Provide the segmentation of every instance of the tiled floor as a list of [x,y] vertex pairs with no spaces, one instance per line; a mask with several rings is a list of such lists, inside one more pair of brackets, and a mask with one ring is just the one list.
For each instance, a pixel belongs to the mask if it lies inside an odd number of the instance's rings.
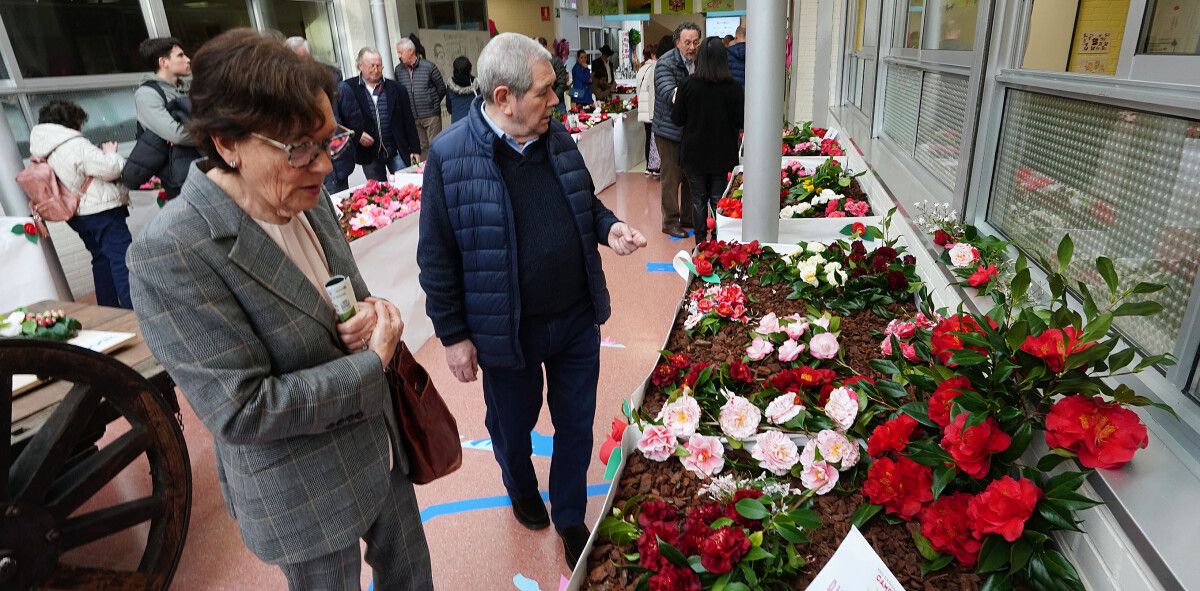
[[[486,448],[487,433],[483,424],[484,408],[480,383],[459,384],[446,369],[442,345],[433,339],[417,352],[456,416],[465,443],[463,468],[450,477],[416,489],[431,550],[436,587],[449,590],[558,589],[561,576],[569,576],[559,539],[552,529],[533,533],[521,527],[512,517],[494,458]],[[601,250],[613,304],[613,316],[603,328],[602,365],[594,430],[597,449],[608,433],[611,418],[620,413],[620,401],[631,393],[651,370],[684,287],[674,272],[650,271],[664,266],[677,251],[692,248],[691,240],[672,240],[658,231],[660,222],[658,182],[638,173],[619,174],[617,184],[602,192],[601,199],[623,219],[645,232],[650,246],[628,257],[618,257],[606,248]],[[211,436],[184,403],[184,431],[193,468],[193,505],[186,547],[172,588],[182,590],[217,589],[283,589],[287,587],[279,570],[258,561],[241,543],[236,524],[227,516],[216,482]],[[75,553],[90,563],[127,561],[132,548],[140,549],[144,531],[116,539],[109,538]],[[553,429],[544,410],[535,437],[535,459],[544,492],[549,465],[549,438]],[[126,471],[124,485],[112,492],[125,497],[125,488],[145,482],[145,471],[134,465]],[[597,486],[589,504],[588,521],[595,521],[607,487]],[[588,483],[603,484],[604,467],[593,454]],[[369,586],[370,568],[363,565],[363,589]]]

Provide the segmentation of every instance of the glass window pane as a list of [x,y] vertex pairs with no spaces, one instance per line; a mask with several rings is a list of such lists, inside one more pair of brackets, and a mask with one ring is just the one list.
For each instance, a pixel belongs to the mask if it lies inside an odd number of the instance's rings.
[[960,161],[959,152],[962,131],[965,125],[968,80],[963,76],[926,72],[923,78],[919,121],[917,129],[914,158],[933,174],[936,178],[948,187],[953,188]]
[[857,0],[855,11],[855,18],[856,20],[854,38],[854,46],[856,51],[861,51],[864,45],[867,3],[866,0]]
[[432,1],[426,2],[426,7],[428,19],[428,28],[437,29],[457,29],[458,24],[457,17],[455,10],[455,3],[451,0],[444,0],[442,1]]
[[23,158],[29,158],[29,142],[30,128],[20,107],[18,97],[14,95],[0,96],[0,103],[3,107],[5,117],[12,133],[14,139]]
[[1150,54],[1199,55],[1200,51],[1200,2],[1193,0],[1151,0],[1146,12],[1149,23],[1147,35],[1143,42],[1142,52]]
[[1074,256],[1068,274],[1088,285],[1093,294],[1108,293],[1102,278],[1094,270],[1094,258],[1104,255],[1114,260],[1124,290],[1141,281],[1167,284],[1168,289],[1145,297],[1162,303],[1165,312],[1152,317],[1119,317],[1114,324],[1147,353],[1173,352],[1200,260],[1200,122],[1023,91],[1009,90],[987,219],[1033,258],[1054,252],[1059,239],[1069,232],[1074,243]]
[[1113,75],[1117,70],[1130,0],[1095,2],[1078,0],[1033,0],[1026,45],[1022,62],[1022,68],[1045,71],[1102,75]]
[[112,0],[102,4],[64,0],[7,0],[0,4],[0,18],[4,20],[22,76],[29,77],[92,75],[144,71],[136,45],[148,35],[138,0]]
[[30,105],[35,119],[42,106],[55,99],[69,100],[79,105],[89,116],[82,129],[84,136],[97,145],[105,141],[132,142],[136,140],[136,114],[133,102],[133,88],[126,88],[48,93],[29,96]]
[[903,36],[899,41],[898,46],[906,48],[911,48],[915,49],[920,47],[921,35],[921,27],[924,9],[925,0],[908,0],[906,8],[906,13],[904,17],[905,27]]
[[278,30],[287,37],[298,36],[304,37],[308,41],[312,55],[319,62],[332,65],[338,65],[332,28],[329,17],[329,5],[322,1],[272,0],[263,0],[264,15],[270,27]]
[[887,136],[907,153],[911,153],[916,138],[917,120],[921,87],[921,72],[915,69],[892,64],[887,67],[887,76],[884,99],[883,134]]
[[486,0],[460,0],[459,4],[462,21],[459,28],[466,30],[487,30],[487,7]]
[[235,28],[251,26],[246,0],[162,0],[171,34],[183,43],[184,50],[190,55],[194,54],[203,43],[225,31]]
[[932,50],[972,50],[974,45],[975,26],[978,9],[978,0],[934,0],[925,4],[924,31],[921,48]]

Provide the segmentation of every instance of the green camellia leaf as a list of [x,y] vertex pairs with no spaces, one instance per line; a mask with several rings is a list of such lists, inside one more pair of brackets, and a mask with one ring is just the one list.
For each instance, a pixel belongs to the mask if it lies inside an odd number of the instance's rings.
[[1111,326],[1114,317],[1113,313],[1106,312],[1097,316],[1086,325],[1082,336],[1080,340],[1085,343],[1101,339],[1107,334]]
[[1066,508],[1071,511],[1080,511],[1104,504],[1103,502],[1094,500],[1076,492],[1061,492],[1052,497],[1048,497],[1055,505]]
[[774,555],[760,547],[753,547],[742,559],[742,561],[750,561],[748,562],[767,559],[774,558]]
[[[939,497],[941,493],[949,483],[953,480],[957,473],[956,467],[952,466],[942,465],[933,469],[934,479],[932,486],[932,492],[935,499]],[[926,558],[932,560],[933,558],[926,556]]]
[[1166,284],[1159,284],[1143,282],[1138,282],[1131,291],[1131,294],[1148,294],[1156,292],[1166,288]]
[[798,528],[789,524],[780,522],[776,522],[774,526],[780,536],[792,544],[804,543],[808,537]]
[[1136,353],[1134,348],[1129,347],[1111,355],[1108,360],[1109,372],[1116,372],[1129,365],[1132,361]]
[[689,564],[693,572],[699,574],[703,574],[708,572],[706,568],[702,565],[700,556],[690,556],[688,559]]
[[680,551],[670,544],[657,537],[659,551],[661,555],[674,565],[686,568],[690,567],[687,559]]
[[933,421],[928,416],[928,408],[926,403],[920,402],[912,402],[901,406],[898,410],[900,413],[905,414],[915,419],[920,423],[925,426],[933,428],[941,428]]
[[1009,575],[1002,573],[995,573],[987,578],[981,588],[981,591],[1010,591],[1012,588],[1012,581]]
[[721,529],[719,528],[733,525],[734,521],[729,518],[722,517],[715,520],[711,523],[710,528],[714,530]]
[[1015,303],[1019,303],[1024,297],[1031,282],[1031,277],[1028,268],[1019,270],[1015,273],[1014,277],[1010,284],[1011,299]]
[[1156,314],[1162,311],[1163,307],[1160,303],[1153,301],[1143,301],[1139,302],[1123,302],[1113,313],[1114,316],[1147,316]]
[[1010,550],[1010,544],[998,535],[989,535],[984,541],[979,553],[976,568],[976,572],[981,573],[987,573],[1001,570],[1009,562]]
[[941,555],[937,559],[930,561],[926,560],[921,562],[921,570],[922,576],[924,576],[931,572],[935,572],[945,568],[947,566],[953,561],[954,557],[951,555]]
[[819,513],[811,509],[799,508],[787,513],[787,514],[798,527],[811,530],[819,528],[821,524],[821,518]]
[[1033,428],[1032,423],[1027,421],[1021,424],[1012,435],[1010,445],[1007,449],[997,457],[1004,462],[1011,462],[1020,458],[1028,448],[1032,440]]
[[1033,552],[1034,548],[1033,544],[1027,540],[1023,539],[1019,539],[1012,545],[1010,557],[1010,565],[1009,574],[1014,575],[1026,566]]
[[1060,508],[1051,502],[1043,501],[1038,504],[1037,509],[1037,513],[1055,528],[1072,531],[1081,532],[1077,524],[1072,517],[1070,510],[1064,508]]
[[1043,487],[1046,497],[1051,497],[1058,493],[1076,491],[1084,482],[1090,471],[1068,471],[1056,475],[1050,478]]
[[767,517],[769,513],[764,505],[758,499],[746,498],[739,501],[736,505],[736,509],[738,514],[748,519],[757,520],[761,520]]
[[930,541],[915,528],[910,530],[910,533],[920,554],[927,560],[937,560],[942,555],[933,548]]
[[853,514],[851,522],[854,526],[860,529],[883,509],[883,505],[865,503],[857,508]]
[[1039,471],[1045,472],[1049,472],[1068,459],[1069,457],[1051,453],[1040,458],[1036,466]]
[[950,360],[960,366],[969,366],[981,364],[988,360],[987,356],[970,349],[963,349],[954,352]]
[[874,369],[881,374],[886,375],[894,376],[900,373],[900,370],[892,361],[884,359],[873,359],[869,361],[869,365]]
[[1096,260],[1096,269],[1104,280],[1110,292],[1110,298],[1115,299],[1118,287],[1118,278],[1112,260],[1107,257],[1100,256]]
[[1058,272],[1063,274],[1071,261],[1073,253],[1073,243],[1069,234],[1065,234],[1061,240],[1057,248],[1058,266]]
[[1081,581],[1073,565],[1057,550],[1050,549],[1043,550],[1043,560],[1051,574],[1075,582]]
[[1086,283],[1079,281],[1077,284],[1078,289],[1082,296],[1083,307],[1085,315],[1089,320],[1095,317],[1098,311],[1095,301]]

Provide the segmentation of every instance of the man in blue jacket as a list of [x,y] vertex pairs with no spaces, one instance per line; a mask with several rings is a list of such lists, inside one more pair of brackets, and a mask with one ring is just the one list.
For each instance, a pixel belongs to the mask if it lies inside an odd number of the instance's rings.
[[728,56],[729,66],[732,76],[744,90],[745,84],[746,50],[745,36],[746,34],[746,29],[745,25],[739,25],[736,29],[732,44],[728,48]]
[[382,76],[382,58],[373,48],[365,47],[358,52],[356,63],[361,75],[343,81],[339,87],[337,112],[344,118],[343,124],[355,132],[355,161],[363,166],[365,177],[386,182],[388,172],[395,172],[409,166],[413,157],[420,153],[420,142],[408,94],[400,83]]
[[453,373],[461,382],[473,382],[481,366],[487,411],[485,421],[517,521],[529,529],[544,529],[552,522],[542,501],[531,457],[531,432],[541,411],[544,384],[555,432],[549,487],[554,524],[563,540],[568,565],[574,567],[590,534],[584,523],[586,504],[586,474],[591,455],[599,363],[600,326],[610,317],[610,302],[597,245],[606,244],[620,255],[628,255],[647,243],[643,235],[620,220],[596,198],[593,183],[573,139],[551,113],[558,100],[554,92],[555,77],[548,52],[527,36],[507,32],[492,39],[479,56],[477,81],[481,96],[472,103],[468,117],[442,133],[432,145],[424,176],[418,257],[421,284],[427,295],[427,310]]

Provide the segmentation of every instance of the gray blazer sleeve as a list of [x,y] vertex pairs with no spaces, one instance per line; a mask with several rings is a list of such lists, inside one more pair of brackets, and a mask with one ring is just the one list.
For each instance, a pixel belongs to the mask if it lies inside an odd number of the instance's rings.
[[169,236],[155,240],[135,240],[128,254],[131,289],[140,327],[151,350],[189,400],[200,419],[220,441],[232,444],[260,443],[284,438],[321,433],[348,420],[383,414],[388,403],[388,389],[380,358],[372,351],[353,353],[313,367],[274,376],[271,357],[230,289],[201,256]]

